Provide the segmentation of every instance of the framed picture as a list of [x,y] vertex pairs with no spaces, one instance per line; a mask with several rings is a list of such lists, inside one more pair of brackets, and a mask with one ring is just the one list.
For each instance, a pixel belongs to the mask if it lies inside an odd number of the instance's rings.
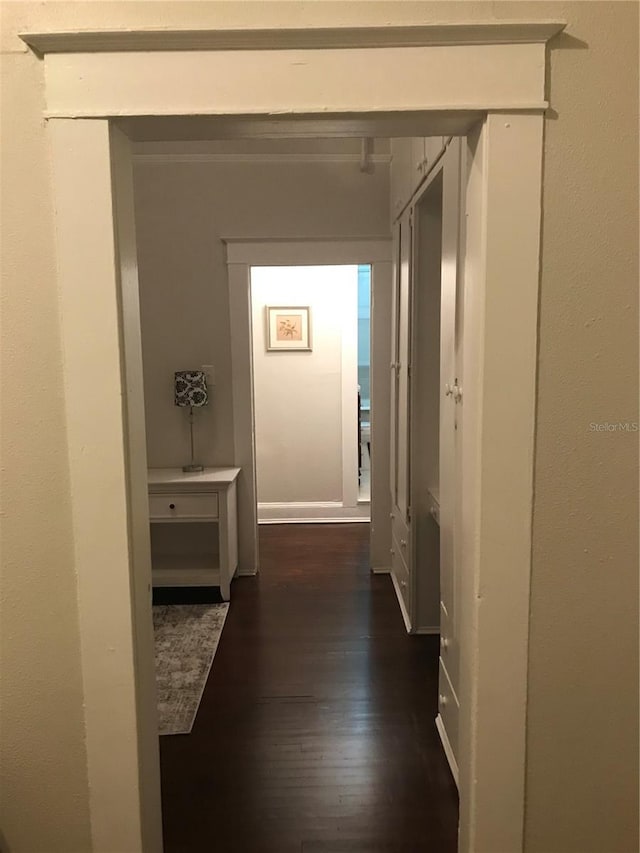
[[266,306],[267,330],[267,351],[311,351],[310,318],[310,306]]

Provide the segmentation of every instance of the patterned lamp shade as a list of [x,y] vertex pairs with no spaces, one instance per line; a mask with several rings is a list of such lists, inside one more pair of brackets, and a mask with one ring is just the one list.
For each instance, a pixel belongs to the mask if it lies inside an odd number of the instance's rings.
[[206,374],[201,371],[180,371],[175,373],[175,397],[174,401],[176,406],[185,407],[199,407],[207,405],[208,401],[208,393],[206,381]]

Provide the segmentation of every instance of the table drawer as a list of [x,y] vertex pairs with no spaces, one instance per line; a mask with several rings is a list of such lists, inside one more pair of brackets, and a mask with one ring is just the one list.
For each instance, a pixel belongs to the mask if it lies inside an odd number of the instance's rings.
[[215,519],[219,517],[218,493],[186,493],[182,494],[149,494],[149,512],[151,520],[173,520],[177,521],[191,519]]

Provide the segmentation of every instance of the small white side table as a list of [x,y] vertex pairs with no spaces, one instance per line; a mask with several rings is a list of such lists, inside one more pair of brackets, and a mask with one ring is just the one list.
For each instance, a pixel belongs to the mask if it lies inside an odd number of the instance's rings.
[[149,512],[151,524],[180,524],[209,522],[218,526],[218,561],[210,554],[206,556],[190,553],[152,554],[152,586],[219,586],[223,600],[229,600],[231,580],[236,570],[238,561],[237,508],[237,479],[241,469],[231,468],[207,468],[201,472],[184,472],[180,469],[158,468],[148,470]]

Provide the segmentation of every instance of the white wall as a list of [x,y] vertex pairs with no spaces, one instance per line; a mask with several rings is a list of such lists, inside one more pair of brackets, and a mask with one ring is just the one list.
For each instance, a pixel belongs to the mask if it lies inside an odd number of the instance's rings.
[[[259,503],[343,501],[343,381],[350,392],[352,410],[349,424],[357,407],[357,366],[355,345],[357,337],[357,265],[306,267],[253,267],[252,272],[252,299],[257,480]],[[309,305],[312,351],[266,351],[266,305]],[[357,435],[352,435],[353,453],[357,453]],[[357,480],[357,469],[350,472]]]
[[[326,161],[206,162],[136,161],[135,180],[148,455],[150,467],[184,465],[188,451],[188,426],[184,411],[173,405],[173,371],[213,363],[217,375],[209,406],[196,412],[196,446],[198,458],[206,465],[228,465],[233,459],[233,432],[229,308],[224,246],[220,237],[265,238],[335,237],[339,239],[389,234],[388,165],[377,163],[370,174],[360,172],[356,156],[355,162]],[[357,149],[358,139],[348,143]]]

